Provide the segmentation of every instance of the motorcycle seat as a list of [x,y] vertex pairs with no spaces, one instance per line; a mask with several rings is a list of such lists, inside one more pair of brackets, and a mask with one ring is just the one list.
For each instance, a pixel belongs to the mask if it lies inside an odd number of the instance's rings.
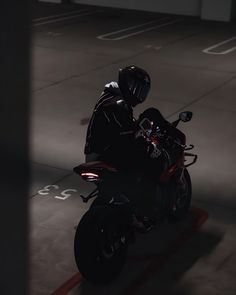
[[83,173],[96,173],[100,172],[104,170],[106,170],[110,172],[117,172],[117,169],[109,164],[101,161],[92,161],[94,162],[89,162],[81,164],[78,166],[77,166],[74,168],[73,169],[74,172],[80,175]]

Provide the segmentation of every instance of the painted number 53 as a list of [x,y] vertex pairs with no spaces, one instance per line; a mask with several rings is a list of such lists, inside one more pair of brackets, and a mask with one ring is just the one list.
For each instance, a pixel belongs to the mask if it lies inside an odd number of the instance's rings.
[[[45,196],[51,193],[55,190],[59,190],[61,188],[57,185],[47,185],[42,189],[38,191],[38,194]],[[53,197],[60,200],[64,200],[63,201],[71,197],[71,193],[75,193],[78,191],[75,189],[67,189],[60,192],[60,195],[57,195]]]

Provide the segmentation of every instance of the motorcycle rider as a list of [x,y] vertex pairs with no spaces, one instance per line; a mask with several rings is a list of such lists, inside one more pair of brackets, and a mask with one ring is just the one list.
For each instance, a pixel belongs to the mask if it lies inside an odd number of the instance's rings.
[[[135,120],[133,113],[133,107],[145,101],[149,92],[151,85],[151,80],[149,74],[144,70],[136,66],[129,66],[119,70],[119,75],[118,82],[111,82],[105,85],[105,88],[96,104],[88,127],[85,148],[86,162],[101,160],[125,169],[134,168],[146,159],[148,151],[151,158],[160,154],[160,150],[157,146],[151,145],[146,142],[139,133],[140,129],[138,124],[141,120]],[[145,117],[146,110],[141,116],[141,118]]]
[[[135,199],[136,204],[143,208],[150,205],[151,197],[149,202],[144,202],[143,194],[147,195],[147,191],[151,189],[147,178],[141,186],[132,185],[132,176],[138,170],[148,170],[152,171],[151,167],[155,168],[155,175],[163,171],[163,156],[161,146],[147,141],[142,135],[139,124],[142,119],[148,118],[153,122],[155,126],[164,127],[168,127],[169,123],[166,121],[158,110],[154,108],[149,108],[140,115],[137,121],[133,115],[133,108],[137,105],[145,101],[150,90],[151,84],[151,80],[149,74],[143,69],[133,65],[119,70],[118,82],[111,82],[105,85],[105,88],[95,106],[88,128],[86,138],[85,152],[86,162],[97,161],[103,161],[112,165],[122,170],[122,181],[117,181],[119,188],[121,183],[124,185],[126,191],[130,197]],[[109,186],[106,190],[112,189],[116,186],[111,180],[106,182]],[[136,191],[130,188],[136,187]],[[129,173],[131,169],[133,173]]]

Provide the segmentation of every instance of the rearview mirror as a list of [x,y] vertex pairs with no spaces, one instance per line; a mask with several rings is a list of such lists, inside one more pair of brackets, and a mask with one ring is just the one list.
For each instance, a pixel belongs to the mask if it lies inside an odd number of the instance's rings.
[[183,122],[187,122],[191,120],[192,118],[193,113],[189,111],[184,111],[186,112],[181,112],[179,115],[179,120],[181,120]]

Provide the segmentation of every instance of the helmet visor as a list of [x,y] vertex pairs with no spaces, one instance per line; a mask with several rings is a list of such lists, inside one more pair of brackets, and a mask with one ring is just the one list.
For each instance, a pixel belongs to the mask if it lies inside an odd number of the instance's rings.
[[136,98],[138,101],[139,102],[143,102],[146,98],[150,89],[150,85],[146,84],[147,85],[140,85],[140,83],[136,82],[135,82],[131,84],[129,88],[130,91],[132,96]]

